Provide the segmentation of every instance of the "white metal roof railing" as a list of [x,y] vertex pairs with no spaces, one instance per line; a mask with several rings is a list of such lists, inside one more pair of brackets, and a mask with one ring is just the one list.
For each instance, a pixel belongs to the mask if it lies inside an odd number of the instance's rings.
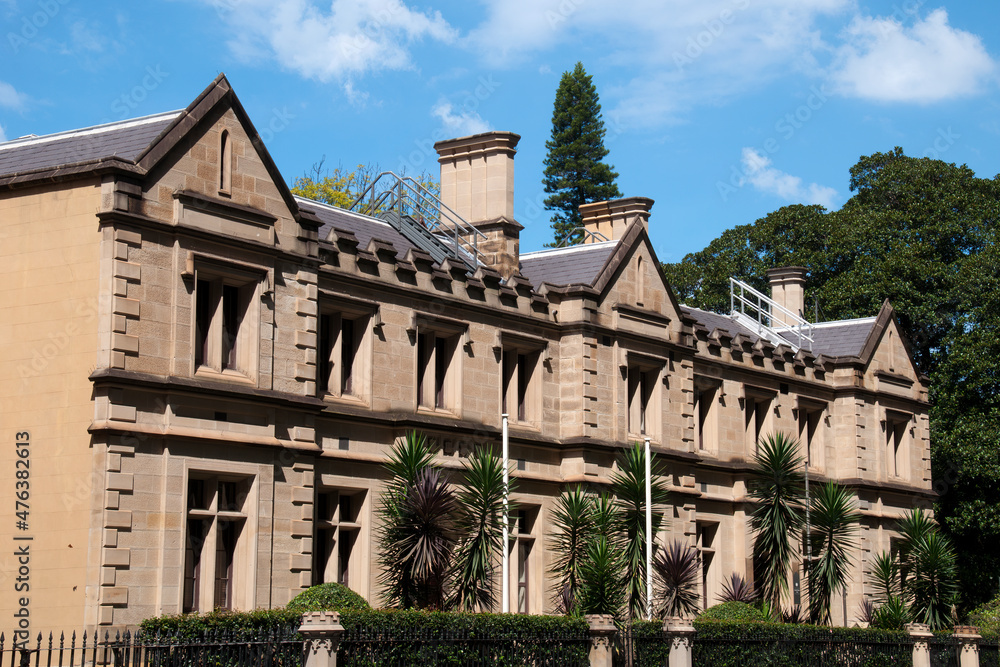
[[[777,344],[789,344],[797,350],[803,347],[811,350],[814,340],[813,325],[798,314],[791,311],[749,285],[732,277],[730,281],[731,299],[731,316],[744,326],[751,329],[756,329],[758,334]],[[790,340],[780,334],[786,332],[794,336],[796,340]],[[776,318],[779,313],[782,317]]]

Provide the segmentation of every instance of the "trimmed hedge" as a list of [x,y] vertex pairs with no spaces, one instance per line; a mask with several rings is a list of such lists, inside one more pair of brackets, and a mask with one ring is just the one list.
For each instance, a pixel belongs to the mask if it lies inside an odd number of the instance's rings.
[[694,625],[697,631],[693,652],[694,663],[722,667],[800,667],[823,664],[849,665],[855,667],[912,666],[912,641],[907,633],[883,630],[769,623],[739,623],[697,620]]
[[206,614],[197,614],[169,615],[145,619],[140,625],[140,633],[149,636],[162,635],[192,638],[207,632],[226,632],[237,638],[257,635],[263,632],[272,632],[297,631],[301,616],[299,612],[281,608],[268,610],[261,609],[245,612],[229,612],[217,611]]
[[507,614],[474,614],[414,611],[410,610],[347,611],[340,615],[345,632],[338,655],[338,664],[347,667],[409,664],[416,665],[459,664],[474,660],[476,664],[514,665],[533,664],[564,665],[568,667],[589,665],[589,632],[587,623],[581,619],[562,617]]
[[697,621],[716,621],[749,623],[760,622],[767,622],[771,619],[760,610],[752,605],[740,602],[726,602],[711,607],[697,617]]
[[663,632],[664,621],[660,620],[649,621],[635,620],[631,625],[633,662],[622,661],[615,664],[631,664],[635,667],[661,667],[666,664],[669,656],[670,644]]
[[286,609],[300,613],[312,611],[335,611],[340,612],[354,610],[370,610],[370,606],[364,598],[344,585],[337,583],[324,583],[310,588],[300,593],[287,604]]

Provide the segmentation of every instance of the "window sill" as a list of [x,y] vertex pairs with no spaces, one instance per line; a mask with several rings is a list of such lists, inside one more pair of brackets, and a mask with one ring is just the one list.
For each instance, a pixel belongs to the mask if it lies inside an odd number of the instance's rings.
[[219,371],[207,366],[201,366],[194,372],[194,377],[215,380],[221,380],[240,383],[250,386],[255,386],[255,380],[246,374],[238,371],[228,370]]
[[459,419],[461,418],[455,411],[445,408],[433,408],[421,405],[418,405],[416,411],[417,414],[429,415]]
[[365,408],[370,407],[368,400],[365,398],[353,395],[338,395],[330,393],[325,393],[318,396],[322,400],[326,402]]

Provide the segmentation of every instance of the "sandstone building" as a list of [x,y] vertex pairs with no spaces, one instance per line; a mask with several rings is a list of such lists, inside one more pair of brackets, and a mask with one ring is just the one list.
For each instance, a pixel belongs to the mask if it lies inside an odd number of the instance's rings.
[[712,605],[726,575],[748,571],[746,478],[758,435],[781,430],[802,438],[813,480],[835,479],[852,488],[863,516],[848,597],[833,608],[835,621],[853,620],[869,558],[890,547],[892,520],[931,498],[926,379],[917,374],[890,305],[868,319],[815,324],[805,335],[794,317],[803,304],[801,269],[772,271],[773,316],[769,327],[680,305],[665,282],[647,232],[652,200],[636,198],[585,205],[588,244],[521,254],[513,211],[513,161],[519,136],[499,131],[440,143],[442,217],[418,224],[374,203],[385,219],[293,197],[227,80],[222,75],[183,111],[0,144],[0,427],[4,440],[0,617],[9,625],[20,608],[18,547],[29,545],[30,593],[25,593],[33,630],[132,625],[151,615],[181,611],[279,606],[314,582],[340,580],[377,603],[374,514],[389,446],[411,428],[425,431],[440,443],[442,464],[457,469],[476,443],[499,441],[502,411],[508,411],[521,510],[512,539],[512,610],[551,611],[546,542],[553,502],[565,485],[607,483],[617,450],[647,436],[664,463],[672,498],[669,526],[657,539],[682,539],[702,549],[704,599]]

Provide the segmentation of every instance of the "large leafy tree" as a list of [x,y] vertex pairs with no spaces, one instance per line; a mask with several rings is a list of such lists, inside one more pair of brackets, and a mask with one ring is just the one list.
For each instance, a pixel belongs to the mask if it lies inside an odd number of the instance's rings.
[[581,204],[622,197],[615,181],[618,174],[602,160],[609,154],[604,145],[605,129],[596,87],[579,61],[572,72],[564,72],[556,93],[552,122],[551,139],[546,142],[547,153],[543,179],[544,191],[550,195],[545,201],[545,209],[553,211],[554,246],[565,241],[572,244],[582,236],[577,229],[582,224],[578,208]]

